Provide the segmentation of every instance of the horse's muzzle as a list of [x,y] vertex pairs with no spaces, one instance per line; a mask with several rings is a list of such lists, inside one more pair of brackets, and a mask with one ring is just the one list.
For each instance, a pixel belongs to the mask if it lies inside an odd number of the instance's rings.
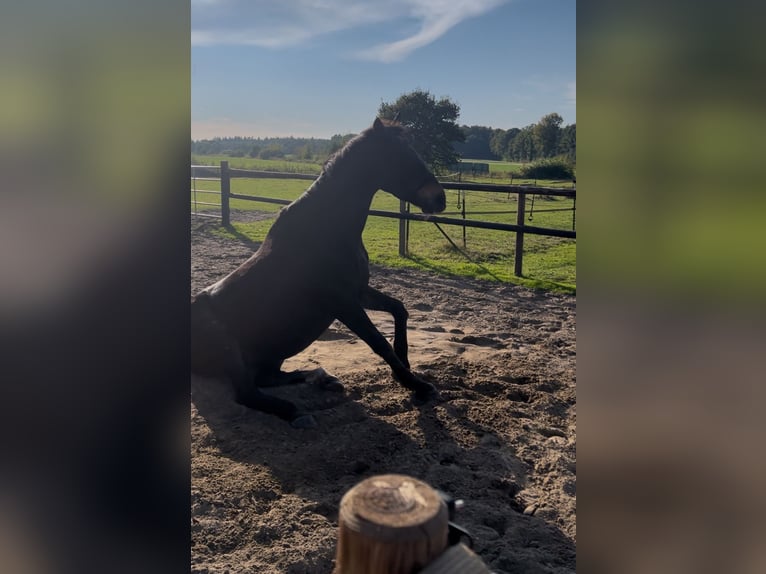
[[426,184],[417,190],[416,194],[416,200],[412,202],[419,206],[424,213],[438,213],[444,210],[446,206],[446,197],[443,187],[435,180]]

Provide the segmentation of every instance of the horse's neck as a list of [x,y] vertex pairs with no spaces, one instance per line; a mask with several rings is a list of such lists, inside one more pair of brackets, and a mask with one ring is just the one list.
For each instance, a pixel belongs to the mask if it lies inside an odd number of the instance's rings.
[[323,171],[317,183],[322,188],[337,201],[367,202],[368,208],[373,196],[380,184],[380,176],[378,164],[374,157],[375,153],[369,141],[360,141],[348,148],[333,160],[329,168]]
[[363,150],[349,150],[353,152],[337,159],[330,169],[322,172],[319,177],[297,202],[307,217],[320,217],[337,225],[339,231],[344,230],[354,234],[361,234],[373,196],[379,187],[378,175],[367,160],[361,158]]
[[305,201],[311,208],[306,212],[325,220],[325,226],[330,224],[337,233],[346,233],[350,235],[360,235],[365,225],[372,199],[378,187],[374,184],[349,179],[345,181],[336,180],[319,181],[307,191]]

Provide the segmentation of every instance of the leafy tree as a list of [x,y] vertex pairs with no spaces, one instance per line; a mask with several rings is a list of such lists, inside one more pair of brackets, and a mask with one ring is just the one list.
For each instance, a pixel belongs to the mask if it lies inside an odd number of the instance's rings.
[[412,145],[426,163],[436,170],[446,169],[458,161],[459,156],[453,147],[453,142],[465,142],[465,135],[456,122],[460,112],[459,106],[445,97],[438,100],[427,91],[417,90],[402,95],[393,103],[381,103],[378,114],[381,118],[393,119],[410,128],[412,136]]
[[493,153],[498,157],[507,160],[513,159],[512,155],[511,146],[515,138],[521,130],[518,128],[512,128],[508,130],[498,129],[494,130],[490,140],[490,147]]
[[253,158],[257,158],[262,150],[262,146],[258,144],[254,144],[251,148],[249,153],[249,157]]
[[261,150],[260,155],[260,159],[271,159],[280,158],[284,157],[284,151],[282,145],[274,143]]
[[465,141],[456,143],[453,147],[458,154],[464,158],[495,160],[503,157],[493,152],[491,145],[491,140],[494,130],[488,127],[475,125],[473,126],[460,126],[465,137]]
[[339,134],[334,134],[330,140],[329,150],[328,151],[329,155],[333,154],[340,150],[343,146],[355,136],[355,134],[347,134],[343,135]]
[[314,151],[313,140],[312,140],[297,148],[295,154],[300,160],[309,161],[313,159],[314,155]]
[[558,153],[558,145],[563,119],[558,113],[551,113],[544,116],[534,127],[533,132],[535,144],[540,157],[552,157]]
[[534,136],[534,124],[521,129],[510,145],[511,155],[511,159],[518,161],[531,161],[537,158],[538,154]]
[[571,124],[563,127],[559,141],[559,154],[563,155],[569,162],[576,162],[576,124]]

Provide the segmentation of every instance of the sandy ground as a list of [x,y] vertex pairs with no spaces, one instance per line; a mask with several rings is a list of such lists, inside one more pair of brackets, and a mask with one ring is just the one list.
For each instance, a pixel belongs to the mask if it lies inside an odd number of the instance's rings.
[[[368,476],[393,472],[412,475],[466,502],[456,521],[472,534],[477,552],[497,574],[575,572],[576,510],[575,297],[538,292],[510,285],[447,277],[423,271],[372,268],[372,285],[402,300],[410,312],[408,335],[412,368],[440,388],[441,400],[420,406],[413,405],[409,393],[394,381],[386,364],[342,325],[335,323],[321,339],[285,364],[286,369],[322,367],[345,383],[345,393],[324,392],[307,384],[271,390],[314,412],[319,428],[297,431],[282,420],[235,404],[224,382],[192,378],[192,522],[191,571],[198,573],[328,574],[333,570],[339,500],[348,489]],[[232,271],[257,247],[246,239],[226,240],[211,233],[215,223],[192,221],[192,293]],[[373,312],[369,315],[390,340],[394,324],[387,314]]]

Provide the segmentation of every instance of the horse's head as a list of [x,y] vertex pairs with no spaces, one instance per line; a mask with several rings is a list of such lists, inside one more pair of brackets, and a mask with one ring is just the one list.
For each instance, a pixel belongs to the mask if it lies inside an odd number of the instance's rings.
[[372,127],[368,131],[370,136],[377,144],[383,167],[380,188],[403,200],[408,201],[419,207],[426,213],[437,213],[443,211],[446,206],[445,192],[433,174],[404,137],[404,127],[394,124],[385,124],[377,117]]

